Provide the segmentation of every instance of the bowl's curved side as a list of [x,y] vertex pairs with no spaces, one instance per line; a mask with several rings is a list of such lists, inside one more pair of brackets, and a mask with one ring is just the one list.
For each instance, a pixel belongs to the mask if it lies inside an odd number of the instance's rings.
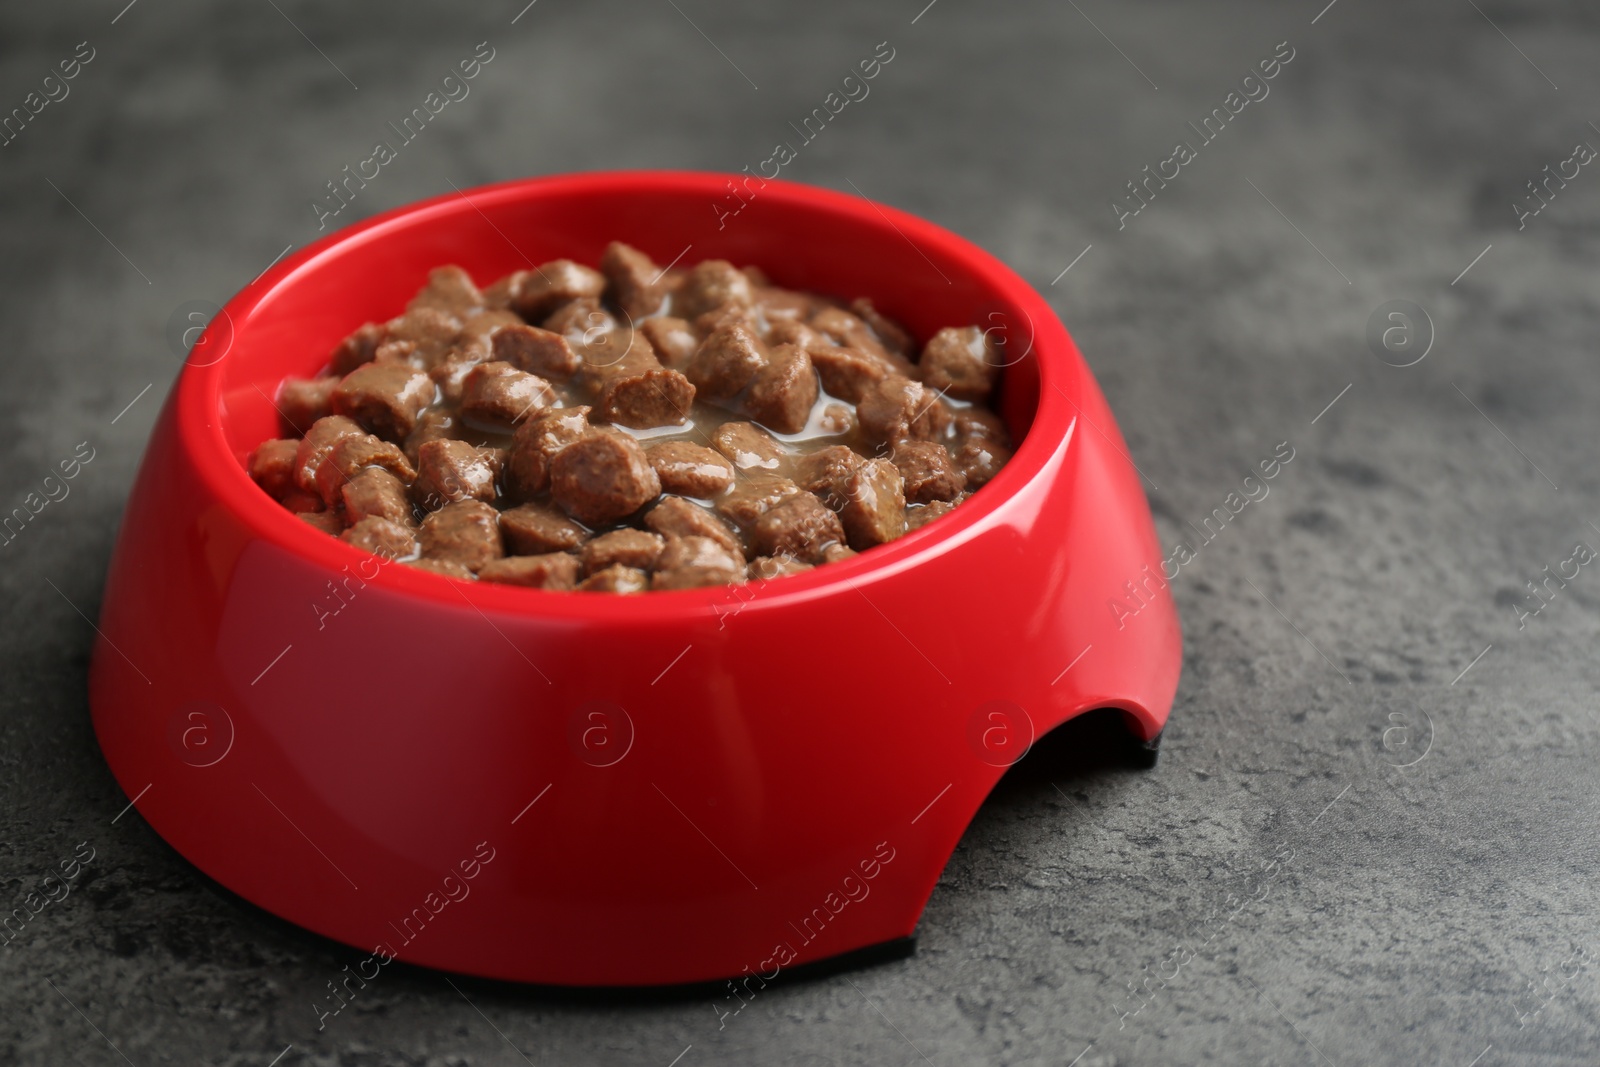
[[[908,935],[963,828],[1016,753],[992,714],[1022,715],[1037,734],[1092,706],[1124,707],[1152,737],[1164,721],[1179,671],[1176,617],[1163,588],[1130,620],[1105,604],[1159,558],[1147,507],[1104,402],[1061,325],[1021,280],[971,269],[997,287],[979,296],[1038,323],[1038,346],[1011,376],[1006,404],[1036,411],[1027,461],[935,526],[821,577],[623,602],[479,587],[398,572],[325,537],[309,552],[299,538],[218,489],[217,421],[240,416],[260,367],[228,382],[221,409],[186,413],[198,376],[188,373],[159,419],[124,520],[108,580],[90,683],[96,731],[114,773],[153,827],[209,876],[283,918],[381,956],[493,977],[566,985],[651,985],[765,973]],[[253,356],[249,310],[239,316],[235,356]],[[939,270],[957,271],[956,253],[928,244]],[[859,251],[889,239],[894,231],[863,233]]]

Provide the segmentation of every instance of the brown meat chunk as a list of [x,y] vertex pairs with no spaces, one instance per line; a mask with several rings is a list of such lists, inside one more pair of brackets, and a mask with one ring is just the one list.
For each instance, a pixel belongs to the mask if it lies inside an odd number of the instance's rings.
[[421,530],[421,550],[423,558],[457,563],[475,573],[491,561],[504,556],[502,538],[498,526],[498,513],[487,504],[477,500],[464,500],[447,504],[424,519]]
[[283,497],[281,502],[286,509],[295,513],[316,512],[324,510],[324,506],[320,496],[295,487]]
[[849,310],[870,327],[873,333],[889,352],[903,356],[907,355],[911,351],[913,342],[909,333],[898,323],[879,312],[870,299],[863,297],[852,302]]
[[347,519],[353,526],[370,517],[407,527],[415,525],[414,511],[404,483],[391,472],[380,467],[368,467],[360,471],[340,488],[340,499]]
[[694,405],[694,388],[683,374],[663,369],[609,381],[600,397],[600,411],[608,422],[643,430],[658,426],[675,426],[688,420]]
[[872,442],[892,444],[906,439],[933,440],[941,436],[949,421],[949,412],[936,394],[921,383],[899,375],[893,375],[876,384],[856,406],[862,433]]
[[954,399],[982,402],[988,398],[1000,373],[1003,358],[995,353],[984,331],[975,326],[959,328],[948,327],[938,331],[924,346],[919,362],[923,378],[928,386]]
[[700,263],[690,270],[682,285],[674,294],[673,305],[674,313],[688,320],[728,304],[747,308],[753,303],[754,293],[748,277],[726,260],[708,260]]
[[721,584],[742,583],[745,577],[745,565],[742,555],[735,554],[716,541],[705,537],[670,537],[657,562],[658,569],[652,578],[652,588],[658,590],[682,589]]
[[853,409],[843,404],[832,403],[825,405],[818,423],[818,430],[821,435],[842,436],[852,433],[857,428],[857,419]]
[[399,339],[384,340],[377,346],[372,362],[379,364],[402,364],[417,369],[422,369],[422,361],[418,353],[418,345],[414,341]]
[[670,369],[685,370],[691,362],[700,342],[687,321],[673,316],[661,316],[640,322],[638,328],[652,344],[662,365]]
[[406,561],[409,566],[451,578],[464,581],[471,581],[474,576],[472,571],[460,563],[453,560],[419,558]]
[[890,458],[903,478],[905,499],[910,503],[927,503],[952,500],[966,488],[966,476],[955,464],[946,448],[937,442],[917,441],[903,441],[895,446]]
[[802,489],[817,495],[836,511],[843,506],[850,479],[867,460],[843,444],[818,449],[800,458],[796,465],[795,481]]
[[601,258],[600,269],[610,283],[610,297],[631,320],[642,319],[658,310],[666,295],[665,286],[661,283],[662,272],[648,255],[624,243],[614,241],[607,246]]
[[723,324],[710,333],[695,352],[686,373],[703,399],[714,403],[729,400],[745,389],[769,360],[766,348],[752,327],[745,323],[736,321]]
[[500,518],[500,528],[509,553],[517,555],[531,555],[577,549],[589,536],[589,531],[550,505],[541,503],[528,503],[502,511]]
[[736,421],[722,424],[712,435],[712,444],[740,470],[760,470],[775,471],[780,468],[787,453],[781,444],[763,429],[748,422]]
[[522,276],[527,272],[519,271],[501,277],[482,290],[486,308],[493,310],[509,310],[512,302],[522,283]]
[[631,594],[643,592],[650,588],[650,576],[642,569],[616,564],[591,574],[577,586],[579,591]]
[[925,505],[908,505],[906,512],[906,526],[907,532],[918,529],[930,522],[953,510],[956,505],[949,501],[937,500]]
[[415,346],[412,353],[426,367],[430,367],[443,358],[461,334],[462,322],[457,316],[439,308],[421,307],[407,312],[386,324],[386,341],[409,341]]
[[575,587],[579,563],[576,557],[566,553],[550,553],[539,555],[522,555],[493,560],[484,564],[477,572],[480,580],[550,590],[570,590]]
[[294,434],[303,436],[317,420],[332,414],[332,397],[341,380],[333,377],[311,379],[286,379],[280,388],[275,405],[288,427]]
[[963,444],[970,440],[981,439],[1009,446],[1010,436],[1004,421],[995,412],[979,407],[956,408],[951,415],[957,441]]
[[713,538],[690,535],[686,536],[669,536],[656,563],[657,571],[667,571],[687,567],[712,567],[720,569],[737,570],[742,576],[745,566],[745,558],[741,549],[732,549]]
[[893,463],[881,458],[867,461],[851,475],[845,486],[844,503],[839,513],[850,547],[858,551],[892,540],[905,532],[905,500],[901,476]]
[[390,560],[405,559],[413,555],[418,549],[416,533],[411,527],[394,522],[377,515],[370,515],[359,520],[341,534],[342,539],[359,549]]
[[812,565],[787,557],[778,557],[762,556],[751,560],[747,567],[747,577],[754,581],[768,581],[784,576],[801,573],[813,569]]
[[611,380],[632,375],[638,375],[661,368],[652,345],[643,333],[619,329],[605,335],[603,339],[584,347],[581,367],[573,384],[577,388],[590,394],[596,394]]
[[805,429],[819,392],[817,376],[807,353],[797,345],[787,344],[771,350],[768,364],[757,373],[751,383],[744,404],[745,410],[753,419],[776,432],[790,434],[798,433]]
[[716,501],[715,510],[743,531],[752,528],[763,514],[787,498],[802,492],[793,482],[782,478],[768,476],[746,478]]
[[506,362],[490,362],[477,365],[464,378],[460,411],[463,415],[492,426],[505,427],[512,425],[552,405],[557,399],[555,391],[547,381],[533,374],[525,372]]
[[431,409],[423,412],[412,432],[406,437],[403,448],[414,468],[418,459],[418,452],[422,444],[432,440],[456,439],[459,428],[458,421],[453,415],[441,410]]
[[496,361],[507,362],[521,370],[549,379],[564,380],[577,371],[582,361],[563,334],[523,324],[499,328],[492,336],[491,358]]
[[252,453],[248,467],[251,478],[274,499],[281,501],[296,488],[295,476],[297,455],[300,442],[292,439],[267,440]]
[[727,489],[733,482],[735,470],[727,459],[711,449],[685,441],[672,440],[649,445],[646,449],[647,458],[660,479],[664,492],[700,498],[709,498]]
[[619,329],[615,319],[601,304],[598,299],[585,297],[562,304],[541,323],[542,328],[566,337],[572,344],[581,344],[586,347],[606,347],[608,336]]
[[751,549],[764,555],[787,557],[810,563],[818,562],[824,549],[831,544],[844,542],[845,534],[838,516],[812,493],[800,492],[782,500],[759,516],[751,530]]
[[478,313],[466,320],[456,341],[440,360],[428,371],[440,386],[443,399],[451,403],[459,403],[464,379],[473,367],[493,360],[493,337],[500,331],[509,327],[523,328],[521,320],[512,313],[492,310]]
[[808,349],[814,346],[834,347],[833,343],[798,319],[776,318],[769,317],[765,340],[770,345],[795,344]]
[[387,338],[386,328],[379,323],[368,322],[359,327],[338,344],[331,355],[330,368],[333,374],[342,377],[364,364],[373,360],[377,346]]
[[426,372],[438,387],[440,398],[448,404],[459,404],[463,398],[466,378],[481,362],[479,355],[453,348],[442,360],[436,363]]
[[636,441],[618,432],[593,432],[557,452],[550,462],[550,482],[553,499],[572,517],[590,526],[606,524],[629,515],[660,494],[660,482],[647,460],[643,449]]
[[503,455],[499,450],[477,447],[465,441],[449,440],[435,440],[422,445],[418,452],[418,466],[414,489],[415,500],[430,511],[457,502],[471,500],[490,502],[496,498],[496,482],[503,464]]
[[827,548],[824,552],[824,563],[830,563],[839,562],[856,556],[858,552],[843,544],[836,544]]
[[606,278],[599,272],[566,259],[558,259],[541,265],[534,270],[518,273],[514,283],[516,291],[510,302],[511,309],[530,321],[541,319],[562,304],[586,298],[598,298],[605,288]]
[[408,311],[425,308],[441,310],[463,318],[485,306],[484,299],[469,274],[460,266],[446,265],[430,271],[427,283],[407,305]]
[[653,530],[669,537],[704,537],[715,541],[731,553],[743,555],[743,546],[738,534],[714,513],[681,497],[668,496],[644,516],[644,524]]
[[550,461],[561,449],[585,436],[591,430],[587,418],[591,409],[585,406],[563,409],[548,409],[518,425],[514,434],[507,469],[507,488],[515,499],[528,500],[549,487]]
[[323,511],[316,512],[306,511],[297,513],[299,518],[308,525],[330,535],[337,536],[341,534],[344,525],[342,517],[335,512]]
[[807,351],[826,391],[831,395],[856,404],[891,373],[889,364],[882,359],[852,348],[835,347],[825,342],[811,344]]
[[435,384],[428,375],[401,364],[383,364],[372,363],[361,367],[345,377],[333,393],[332,404],[335,413],[354,419],[378,436],[396,442],[402,441],[414,429],[420,413],[435,397]]
[[316,472],[316,489],[327,507],[334,508],[340,502],[342,489],[364,468],[373,467],[385,469],[404,483],[410,483],[416,476],[411,464],[399,447],[369,434],[348,434],[337,439]]
[[612,379],[603,389],[597,402],[598,417],[615,424],[641,429],[680,424],[687,420],[695,395],[695,388],[684,375],[675,370],[659,369],[639,375]]
[[485,360],[495,358],[490,353],[494,337],[504,330],[522,327],[526,325],[520,317],[507,310],[488,308],[471,315],[463,320],[461,332],[455,344],[459,348],[472,350]]
[[763,314],[769,321],[801,324],[816,312],[819,302],[809,294],[771,286],[759,286],[755,292],[755,303],[760,306]]
[[964,475],[967,488],[975,489],[987,483],[1011,457],[1010,450],[997,442],[975,438],[970,440],[957,451],[954,461],[957,468]]
[[741,325],[752,331],[759,337],[763,334],[762,326],[755,312],[751,308],[729,304],[705,313],[692,320],[692,328],[699,337],[705,338],[722,327],[733,325]]
[[[595,409],[596,419],[638,429],[680,424],[688,417],[696,392],[695,387],[679,372],[662,367],[647,336],[637,332],[623,331],[610,336],[606,345],[590,346],[578,385],[596,396]],[[626,348],[620,348],[624,337],[627,342]]]
[[585,573],[592,574],[618,564],[643,570],[653,570],[667,540],[658,534],[635,529],[621,529],[603,534],[587,542],[582,548],[582,560]]
[[899,365],[898,369],[909,369],[910,364],[902,358],[897,360],[867,323],[850,312],[838,307],[825,307],[812,315],[809,325],[838,345],[855,349]]
[[317,493],[317,472],[340,439],[349,436],[366,436],[365,431],[351,419],[336,415],[323,418],[312,425],[297,446],[294,474],[295,484],[300,490],[311,493]]

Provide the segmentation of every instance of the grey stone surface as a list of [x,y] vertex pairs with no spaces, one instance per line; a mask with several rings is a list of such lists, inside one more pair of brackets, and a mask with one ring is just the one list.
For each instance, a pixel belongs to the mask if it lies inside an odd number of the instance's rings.
[[[10,509],[83,440],[96,459],[0,556],[0,884],[6,908],[85,840],[97,854],[78,887],[0,951],[0,1063],[269,1064],[330,1064],[1157,1064],[1592,1064],[1600,1060],[1595,817],[1600,576],[1589,566],[1519,630],[1525,582],[1600,537],[1596,266],[1600,259],[1600,174],[1584,168],[1519,232],[1512,202],[1581,140],[1597,145],[1600,23],[1592,6],[1300,0],[981,5],[968,0],[884,4],[542,3],[476,5],[138,2],[11,6],[0,12],[0,108],[11,109],[85,38],[96,57],[0,156],[3,502]],[[85,672],[104,569],[143,442],[178,366],[163,337],[170,312],[188,299],[224,300],[285,249],[315,237],[310,199],[483,39],[497,50],[487,71],[338,221],[476,183],[535,173],[646,166],[734,169],[759,160],[880,40],[897,53],[871,90],[799,156],[788,177],[867,194],[929,217],[993,250],[1048,294],[1098,374],[1145,476],[1164,543],[1180,540],[1283,440],[1296,458],[1175,580],[1188,649],[1161,767],[1149,773],[1037,758],[1007,780],[970,829],[924,914],[916,958],[767,992],[720,1032],[709,997],[654,1004],[566,1003],[497,987],[462,996],[425,971],[388,976],[318,1034],[312,1001],[349,955],[219,896],[130,812],[97,753],[87,715]],[[1122,230],[1108,202],[1286,39],[1295,58]],[[1394,298],[1422,304],[1437,333],[1426,359],[1403,370],[1377,360],[1364,339],[1373,309]]]

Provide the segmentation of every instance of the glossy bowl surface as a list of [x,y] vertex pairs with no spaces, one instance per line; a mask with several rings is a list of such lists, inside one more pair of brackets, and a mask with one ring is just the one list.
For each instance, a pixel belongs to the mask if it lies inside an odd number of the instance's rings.
[[[914,216],[855,197],[796,184],[706,173],[621,171],[516,181],[423,201],[338,232],[282,262],[237,295],[212,324],[166,401],[130,499],[109,574],[90,682],[95,729],[111,769],[151,826],[208,875],[272,913],[368,952],[468,974],[561,985],[646,986],[775,972],[910,936],[942,867],[984,796],[1033,739],[1087,709],[1118,707],[1143,739],[1162,730],[1178,680],[1181,639],[1146,501],[1111,414],[1066,330],[1033,288],[975,245]],[[461,582],[377,560],[307,526],[261,493],[243,469],[251,449],[280,430],[271,398],[285,376],[312,374],[355,325],[396,315],[435,265],[460,263],[481,283],[557,256],[594,264],[610,239],[625,239],[664,263],[719,257],[764,268],[779,285],[872,300],[923,340],[943,325],[983,324],[1008,354],[999,406],[1020,444],[1011,463],[951,515],[859,557],[770,583],[624,597],[557,593]]]

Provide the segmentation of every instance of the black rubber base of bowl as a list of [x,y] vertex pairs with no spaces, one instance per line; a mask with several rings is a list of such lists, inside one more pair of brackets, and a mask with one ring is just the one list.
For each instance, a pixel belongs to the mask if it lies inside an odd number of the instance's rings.
[[1127,761],[1129,766],[1139,769],[1151,769],[1157,765],[1163,733],[1158,733],[1147,742],[1134,735],[1130,736],[1130,743],[1127,750]]

